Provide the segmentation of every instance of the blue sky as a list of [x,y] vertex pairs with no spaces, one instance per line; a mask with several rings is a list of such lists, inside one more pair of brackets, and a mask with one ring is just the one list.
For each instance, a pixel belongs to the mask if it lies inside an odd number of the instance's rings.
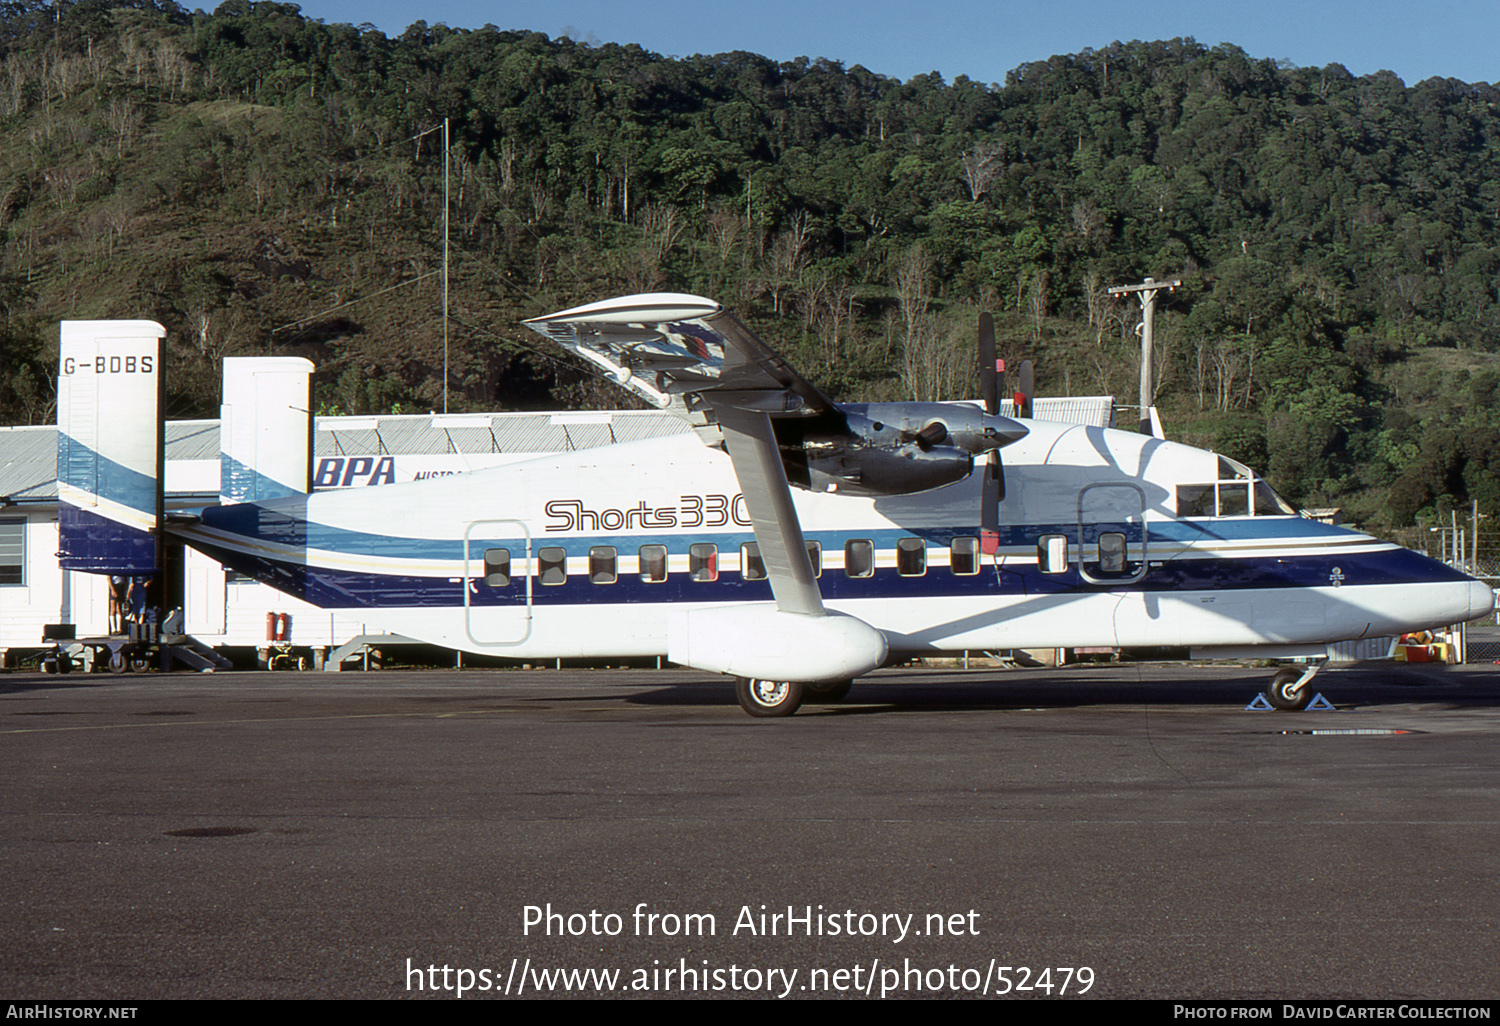
[[415,20],[473,29],[491,23],[502,29],[525,29],[601,42],[632,43],[674,57],[743,49],[784,61],[799,56],[824,57],[901,79],[935,70],[950,81],[962,74],[982,82],[1003,82],[1007,72],[1026,62],[1123,40],[1192,37],[1202,44],[1234,43],[1252,55],[1317,67],[1338,62],[1357,75],[1390,69],[1410,85],[1432,76],[1491,82],[1500,79],[1500,0],[1147,0],[825,0],[651,0],[419,0],[309,0],[300,4],[304,16],[329,22],[371,23],[388,35],[397,35]]

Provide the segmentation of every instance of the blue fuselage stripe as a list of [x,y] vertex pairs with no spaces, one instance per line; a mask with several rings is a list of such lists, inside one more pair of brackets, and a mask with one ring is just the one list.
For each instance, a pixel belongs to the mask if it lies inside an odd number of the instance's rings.
[[[1151,564],[1142,580],[1098,583],[1083,580],[1074,561],[1067,573],[1043,574],[1033,562],[998,569],[986,562],[978,575],[957,575],[945,566],[932,566],[921,576],[903,576],[894,569],[880,568],[871,577],[851,578],[835,567],[824,572],[818,583],[825,600],[1085,594],[1121,590],[1148,592],[1244,590],[1466,581],[1464,574],[1419,554],[1395,547],[1357,552],[1321,552],[1301,555],[1177,558]],[[194,544],[226,565],[320,607],[458,607],[464,605],[464,581],[456,577],[368,573],[335,569],[288,560],[270,560],[195,540]],[[613,584],[593,584],[585,574],[571,574],[560,585],[544,585],[533,579],[530,598],[534,606],[723,601],[764,601],[773,597],[766,580],[747,581],[737,572],[724,572],[714,581],[693,581],[687,573],[671,573],[663,583],[644,582],[635,574],[621,574]],[[470,606],[509,606],[526,602],[526,581],[517,575],[504,587],[488,587],[475,578],[468,581]],[[1092,577],[1103,577],[1095,564],[1086,564]],[[673,552],[685,548],[686,540],[676,537]]]

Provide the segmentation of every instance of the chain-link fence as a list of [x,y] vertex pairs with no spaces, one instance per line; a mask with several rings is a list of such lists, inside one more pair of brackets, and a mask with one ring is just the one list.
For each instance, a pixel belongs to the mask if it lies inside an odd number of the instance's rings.
[[[1397,529],[1384,533],[1390,540],[1458,568],[1496,587],[1500,587],[1500,526],[1484,518],[1477,523],[1471,518],[1451,518],[1447,526]],[[1500,663],[1500,613],[1472,623],[1462,627],[1464,661],[1470,663]]]
[[1393,529],[1382,533],[1391,541],[1460,569],[1500,587],[1500,528],[1485,520],[1480,520],[1476,539],[1472,520],[1461,520],[1455,525],[1440,527],[1422,527]]

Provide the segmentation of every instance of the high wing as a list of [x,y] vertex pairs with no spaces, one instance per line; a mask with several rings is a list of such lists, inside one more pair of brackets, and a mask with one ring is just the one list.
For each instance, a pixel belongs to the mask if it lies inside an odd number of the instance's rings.
[[717,302],[692,295],[661,293],[623,297],[589,304],[523,322],[529,327],[604,370],[611,378],[659,408],[691,413],[696,406],[691,397],[702,396],[713,405],[753,406],[766,412],[819,414],[833,412],[834,404]]
[[710,412],[720,428],[744,498],[779,611],[815,617],[826,614],[799,521],[770,414],[835,414],[835,406],[738,320],[713,301],[683,294],[649,294],[606,300],[523,322],[529,327],[605,370],[612,379],[663,409],[676,409],[688,416]]

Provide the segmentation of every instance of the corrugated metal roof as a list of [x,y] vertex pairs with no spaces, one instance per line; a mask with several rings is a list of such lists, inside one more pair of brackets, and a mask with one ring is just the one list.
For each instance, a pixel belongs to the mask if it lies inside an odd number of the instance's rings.
[[168,421],[165,426],[166,459],[171,460],[181,460],[220,459],[219,420],[195,420],[191,421]]
[[318,419],[316,451],[319,456],[529,453],[562,452],[648,438],[664,437],[689,431],[691,427],[674,414],[658,411],[620,411],[591,414],[514,413],[451,415],[406,415],[371,417],[327,417]]
[[[314,447],[317,456],[536,453],[563,452],[680,434],[693,430],[688,423],[670,412],[649,410],[560,413],[513,413],[317,418]],[[0,496],[32,501],[56,499],[56,427],[42,426],[0,427]],[[169,421],[165,428],[167,461],[217,460],[219,456],[219,424],[218,420]],[[1036,418],[1107,427],[1112,421],[1113,397],[1036,398]],[[1009,416],[1013,404],[1004,400],[1001,411]]]
[[[1033,419],[1078,424],[1099,427],[1110,427],[1113,422],[1114,400],[1112,396],[1090,397],[1038,397],[1033,400]],[[1001,415],[1014,416],[1014,403],[1010,400],[1001,400]]]
[[12,500],[31,501],[56,498],[56,428],[51,426],[0,427],[0,495]]

